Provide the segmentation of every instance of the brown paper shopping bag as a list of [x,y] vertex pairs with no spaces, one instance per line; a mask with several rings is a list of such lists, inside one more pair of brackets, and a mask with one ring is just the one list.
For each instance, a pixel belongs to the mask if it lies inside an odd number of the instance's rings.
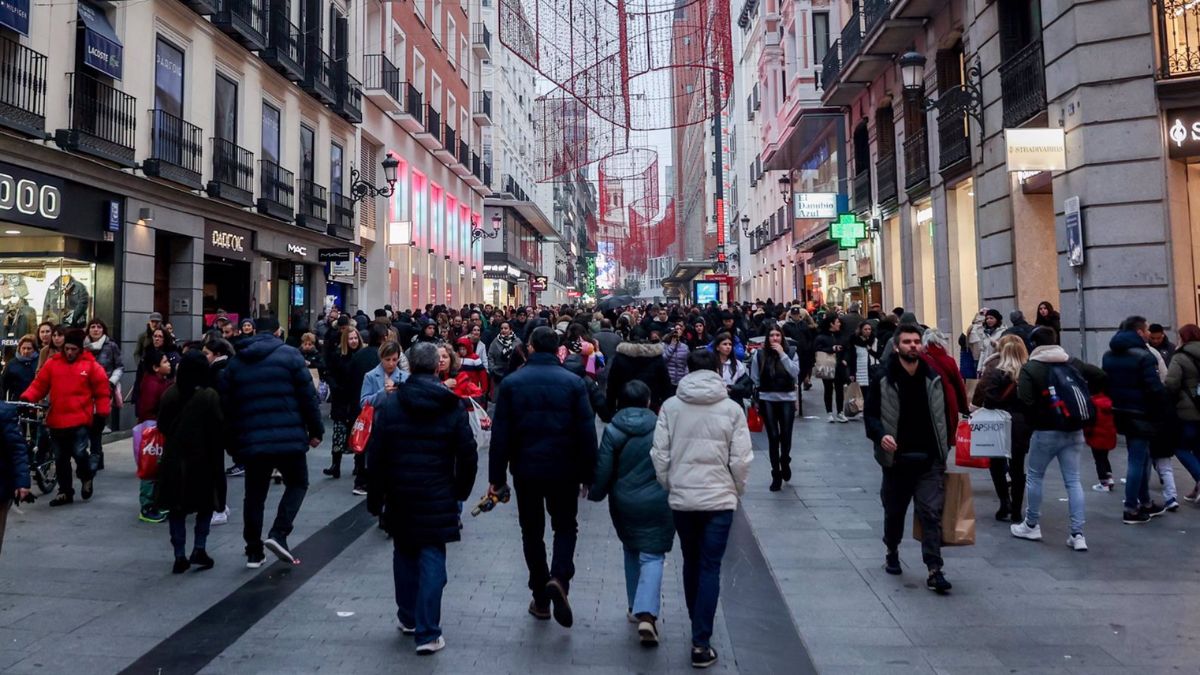
[[[966,546],[975,544],[975,513],[969,475],[961,472],[949,472],[944,475],[945,496],[942,520],[942,546]],[[921,524],[914,512],[913,527],[913,538],[920,542],[922,535]]]

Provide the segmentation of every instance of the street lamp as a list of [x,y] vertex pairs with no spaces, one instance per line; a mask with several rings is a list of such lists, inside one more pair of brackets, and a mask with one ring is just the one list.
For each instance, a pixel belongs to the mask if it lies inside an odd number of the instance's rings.
[[744,214],[740,219],[742,231],[744,236],[749,237],[749,226],[750,220],[749,216]]
[[496,212],[491,219],[492,228],[490,233],[486,232],[477,222],[472,223],[471,237],[472,243],[484,238],[494,239],[498,236],[502,220],[500,215]]
[[350,191],[354,201],[361,201],[369,197],[390,197],[394,192],[397,179],[397,169],[400,161],[389,151],[382,163],[385,180],[387,184],[387,188],[374,186],[359,178],[359,171],[352,167]]
[[781,195],[785,206],[790,206],[792,199],[792,183],[789,171],[779,178],[778,182]]
[[[942,100],[928,99],[925,104],[925,110],[932,110],[937,108],[950,113],[966,113],[975,120],[983,133],[984,125],[982,110],[983,95],[981,87],[982,71],[978,57],[967,70],[964,82],[945,91]],[[904,93],[919,99],[924,93],[924,74],[926,59],[922,54],[910,50],[898,58],[897,63],[900,69]]]

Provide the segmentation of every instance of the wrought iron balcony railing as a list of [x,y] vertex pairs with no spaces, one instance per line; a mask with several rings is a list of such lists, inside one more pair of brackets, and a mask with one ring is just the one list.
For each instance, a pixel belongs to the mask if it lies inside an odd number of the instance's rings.
[[910,131],[903,145],[905,168],[905,192],[913,192],[929,185],[928,139],[926,130],[922,128]]
[[68,86],[70,91],[68,128],[56,131],[56,143],[66,150],[83,153],[111,161],[127,167],[135,167],[136,99],[120,90],[99,80],[84,72],[68,73]]
[[267,160],[261,160],[259,164],[259,198],[257,204],[258,212],[285,221],[291,221],[294,217],[294,174],[273,161]]
[[1003,110],[1003,123],[1005,128],[1018,127],[1046,110],[1045,69],[1043,62],[1042,41],[1031,42],[999,66],[1002,90]]
[[202,129],[184,120],[161,109],[150,110],[152,129],[151,156],[142,163],[143,172],[147,175],[162,178],[198,190],[202,188]]
[[254,158],[253,153],[231,141],[219,138],[212,138],[212,174],[208,186],[208,195],[246,206],[253,206],[253,188]]
[[47,57],[13,40],[0,37],[0,125],[19,132],[41,138],[45,136],[45,104]]

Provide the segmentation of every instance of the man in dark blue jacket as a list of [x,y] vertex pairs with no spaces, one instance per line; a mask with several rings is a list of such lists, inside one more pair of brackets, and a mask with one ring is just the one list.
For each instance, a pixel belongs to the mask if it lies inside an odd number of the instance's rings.
[[1123,522],[1127,524],[1143,523],[1166,512],[1164,507],[1151,502],[1149,494],[1150,445],[1164,421],[1162,414],[1165,409],[1165,388],[1158,371],[1158,359],[1150,352],[1148,322],[1142,316],[1131,316],[1124,321],[1110,342],[1110,348],[1103,358],[1102,367],[1108,377],[1108,394],[1113,403],[1113,410],[1119,432],[1125,436],[1128,450]]
[[[240,461],[245,465],[244,534],[248,568],[260,568],[265,560],[264,545],[285,562],[298,563],[288,548],[287,539],[308,487],[307,450],[320,444],[324,431],[317,395],[303,357],[297,349],[286,345],[278,336],[280,329],[277,319],[266,315],[255,321],[256,335],[245,339],[221,375],[219,386],[230,437],[228,447],[237,449]],[[274,468],[281,473],[285,487],[274,523],[265,542],[261,539],[265,501]]]
[[[506,484],[509,468],[513,474],[526,563],[529,570],[529,587],[534,597],[528,611],[539,620],[550,619],[552,602],[554,619],[567,628],[574,622],[567,596],[574,570],[573,557],[577,536],[577,499],[593,481],[597,443],[594,416],[583,379],[562,368],[557,358],[558,334],[544,325],[532,331],[528,345],[531,352],[526,365],[503,379],[498,392],[493,423],[489,467],[489,494],[495,494]],[[544,539],[545,513],[549,513],[554,534],[552,564],[547,568]]]
[[19,424],[16,406],[6,403],[0,403],[0,548],[2,548],[8,511],[14,500],[20,501],[29,496],[30,476],[27,463],[28,449]]

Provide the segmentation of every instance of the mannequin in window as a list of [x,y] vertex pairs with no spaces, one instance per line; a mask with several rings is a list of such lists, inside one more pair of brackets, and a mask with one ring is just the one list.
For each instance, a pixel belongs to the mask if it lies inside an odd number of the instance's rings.
[[11,296],[4,299],[3,327],[4,337],[16,339],[33,332],[37,324],[36,312],[24,297]]
[[90,295],[86,287],[69,273],[62,273],[47,287],[43,310],[43,320],[48,320],[69,328],[82,328],[86,326]]

